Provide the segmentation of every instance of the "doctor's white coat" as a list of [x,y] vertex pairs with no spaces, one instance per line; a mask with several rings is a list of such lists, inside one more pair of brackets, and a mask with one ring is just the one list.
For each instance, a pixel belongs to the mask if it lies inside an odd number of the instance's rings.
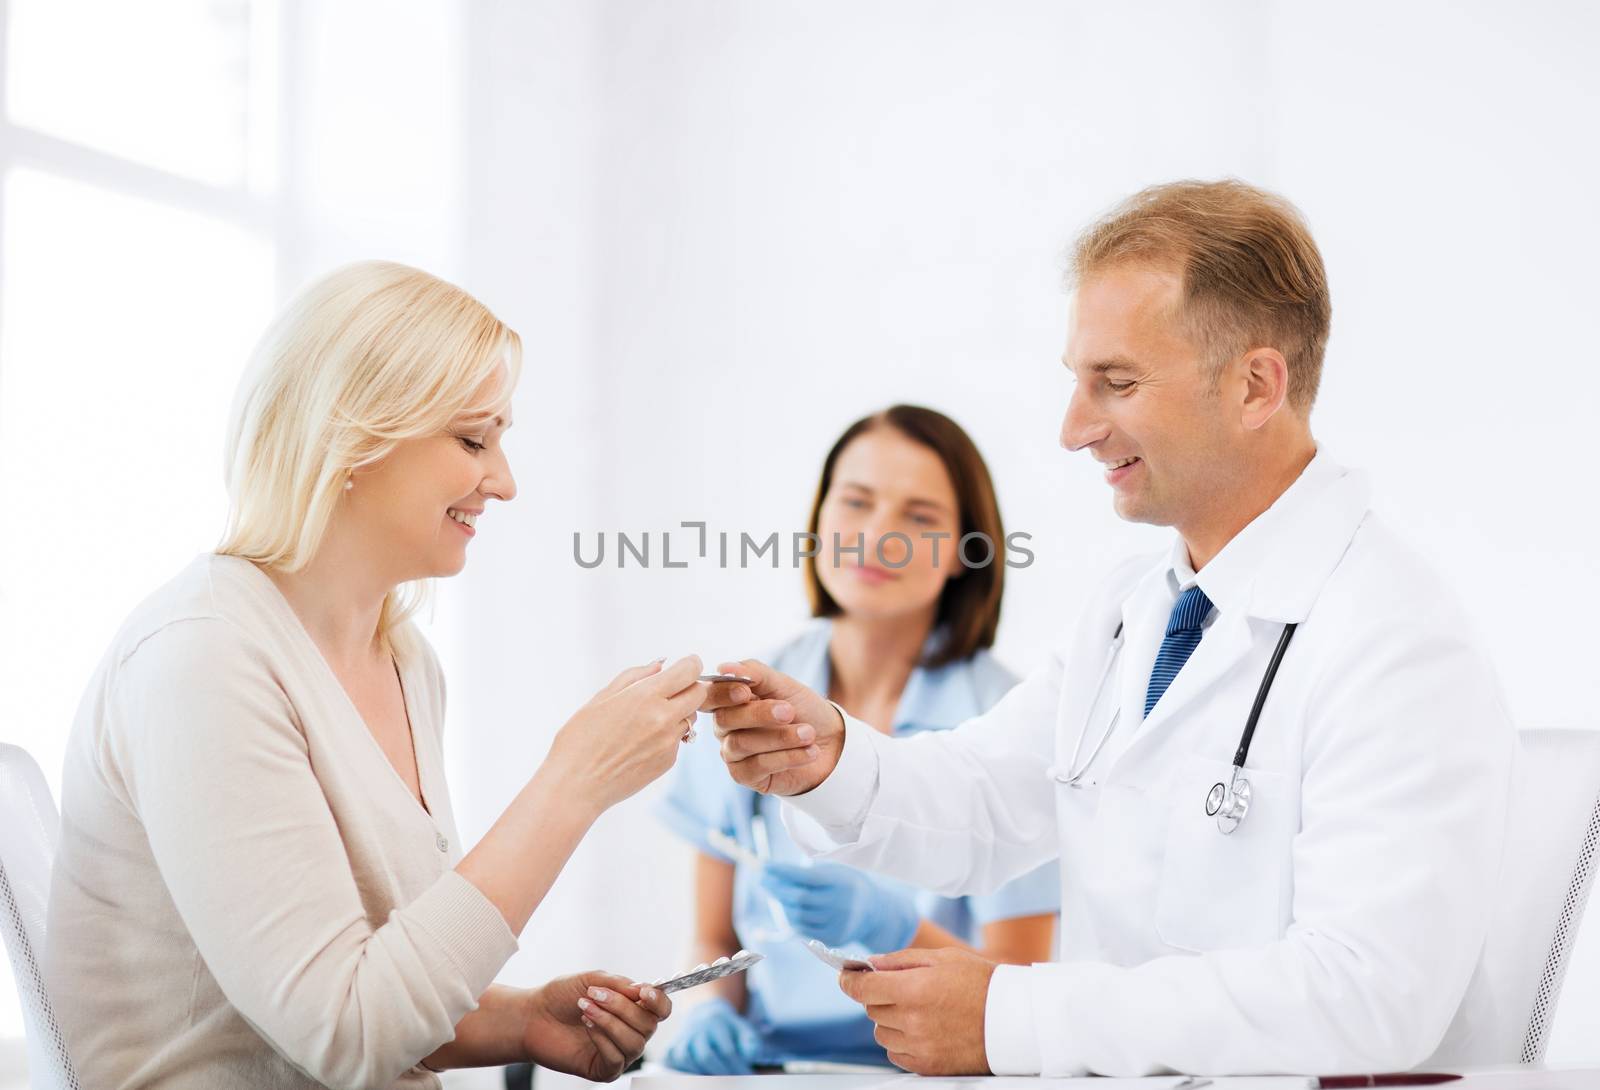
[[[1490,1005],[1465,1001],[1492,912],[1516,739],[1497,682],[1460,609],[1424,560],[1401,544],[1370,510],[1366,480],[1317,456],[1302,478],[1199,574],[1218,614],[1150,717],[1139,723],[1153,644],[1138,668],[1104,673],[1114,630],[1123,623],[1129,649],[1159,642],[1173,598],[1165,559],[1126,564],[1111,576],[1064,648],[988,713],[952,731],[894,741],[848,716],[840,765],[821,786],[783,807],[791,832],[807,850],[954,895],[984,892],[1059,856],[1063,890],[1059,963],[999,967],[990,982],[985,1047],[995,1074],[1317,1073],[1404,1070],[1431,1056],[1460,1010],[1466,1019]],[[1265,706],[1245,768],[1254,795],[1246,821],[1229,837],[1203,812],[1207,789],[1224,780],[1268,660],[1286,621],[1299,624]],[[1138,727],[1076,787],[1059,782],[1087,725],[1086,756],[1120,705],[1121,725]]]

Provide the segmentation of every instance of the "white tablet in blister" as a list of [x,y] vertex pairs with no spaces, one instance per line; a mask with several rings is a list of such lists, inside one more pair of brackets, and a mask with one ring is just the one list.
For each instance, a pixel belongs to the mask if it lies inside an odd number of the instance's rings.
[[839,950],[829,947],[818,940],[807,940],[806,947],[820,960],[838,971],[876,971],[875,967],[866,961],[850,957]]
[[720,958],[708,965],[702,965],[672,977],[653,982],[653,986],[667,993],[673,993],[744,971],[764,959],[762,954],[742,950],[731,957]]

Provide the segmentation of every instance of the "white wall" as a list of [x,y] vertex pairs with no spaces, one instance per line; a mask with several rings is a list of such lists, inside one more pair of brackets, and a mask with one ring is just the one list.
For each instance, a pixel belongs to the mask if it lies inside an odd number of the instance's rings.
[[[570,559],[571,532],[669,530],[686,518],[759,535],[801,526],[822,452],[848,420],[896,399],[948,410],[975,434],[998,480],[1009,528],[1033,533],[1037,564],[1011,574],[1000,651],[1025,667],[1039,642],[1071,619],[1099,570],[1125,551],[1164,540],[1160,532],[1117,522],[1093,467],[1055,447],[1063,401],[1061,254],[1078,226],[1132,188],[1171,177],[1236,175],[1285,192],[1308,213],[1330,268],[1337,317],[1315,429],[1342,459],[1372,469],[1387,516],[1430,552],[1473,603],[1520,723],[1594,728],[1600,683],[1586,666],[1598,600],[1588,418],[1600,390],[1589,326],[1598,167],[1588,129],[1596,115],[1595,14],[1580,5],[1073,4],[1020,0],[1007,4],[694,1],[475,5],[468,34],[468,228],[462,275],[521,329],[530,347],[513,445],[522,500],[487,517],[468,569],[446,592],[470,619],[452,656],[451,758],[464,831],[480,832],[526,776],[571,708],[623,664],[692,650],[711,660],[766,649],[804,615],[798,574],[786,570],[582,571]],[[680,962],[688,924],[688,853],[650,819],[647,796],[617,809],[588,840],[535,920],[507,977],[517,982],[594,964],[652,976]],[[1580,1029],[1600,1016],[1600,958],[1586,950],[1556,1037],[1557,1053],[1598,1055]]]
[[1386,514],[1431,554],[1471,602],[1500,666],[1514,711],[1524,726],[1600,726],[1600,676],[1585,667],[1596,644],[1588,619],[1600,605],[1591,418],[1600,388],[1600,344],[1593,335],[1600,217],[1592,197],[1600,177],[1600,150],[1586,133],[1600,114],[1600,78],[1591,62],[1600,36],[1600,10],[1587,4],[1427,4],[1330,9],[1286,4],[1274,14],[1274,37],[1282,57],[1274,84],[1277,185],[1301,203],[1319,232],[1334,285],[1335,322],[1319,431],[1349,459],[1372,468]]
[[[605,404],[594,382],[594,343],[599,314],[593,289],[595,184],[599,143],[599,27],[585,4],[485,4],[474,9],[467,42],[467,235],[462,280],[521,333],[526,361],[511,428],[504,437],[521,493],[510,505],[493,504],[482,518],[466,574],[441,585],[440,600],[464,638],[440,650],[449,679],[446,751],[458,823],[468,843],[482,834],[531,775],[563,720],[621,667],[619,650],[606,647],[615,628],[595,612],[585,585],[571,576],[569,527],[594,521],[600,475],[591,455],[606,437]],[[613,909],[595,902],[615,852],[580,851],[522,936],[522,952],[502,976],[510,983],[531,983],[562,971],[606,964],[644,976],[642,950],[604,949],[622,924],[606,926]],[[595,844],[618,842],[617,814],[612,814]],[[636,919],[643,910],[635,903],[617,918]]]
[[339,264],[358,259],[380,258],[413,263],[447,278],[458,274],[463,176],[465,9],[462,4],[419,0],[344,0],[337,4],[318,4],[311,0],[280,0],[290,68],[282,96],[285,194],[280,290],[285,295]]

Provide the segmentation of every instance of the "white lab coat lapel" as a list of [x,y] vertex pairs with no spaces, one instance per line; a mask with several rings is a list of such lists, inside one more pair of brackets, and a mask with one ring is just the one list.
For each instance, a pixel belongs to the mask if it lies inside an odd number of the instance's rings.
[[1237,610],[1230,613],[1220,613],[1145,720],[1142,728],[1130,744],[1130,751],[1162,731],[1187,708],[1192,708],[1248,654],[1252,645],[1250,628],[1243,613]]
[[[1056,727],[1055,758],[1057,821],[1064,875],[1072,864],[1073,880],[1063,879],[1062,911],[1080,924],[1066,935],[1060,954],[1064,959],[1079,955],[1093,956],[1106,942],[1098,935],[1091,906],[1110,894],[1103,876],[1114,872],[1094,864],[1109,848],[1097,834],[1096,816],[1100,806],[1101,790],[1087,781],[1074,787],[1059,781],[1070,773],[1075,754],[1079,764],[1087,760],[1121,697],[1117,673],[1126,644],[1106,677],[1106,662],[1119,622],[1123,625],[1122,638],[1127,639],[1126,600],[1113,599],[1078,631],[1065,662]],[[1100,780],[1104,765],[1096,761],[1090,780]]]
[[[1146,758],[1163,752],[1156,740],[1176,729],[1195,736],[1192,748],[1216,746],[1217,724],[1226,719],[1233,738],[1248,717],[1253,690],[1219,704],[1214,690],[1219,684],[1248,685],[1260,680],[1240,681],[1234,677],[1245,664],[1263,665],[1284,624],[1302,622],[1350,543],[1369,506],[1370,490],[1365,473],[1349,471],[1327,483],[1295,512],[1295,517],[1271,527],[1271,545],[1240,600],[1247,604],[1220,612],[1191,656],[1102,778],[1108,780],[1131,774]],[[1163,636],[1171,602],[1163,571],[1156,580],[1144,580],[1133,598],[1147,639],[1152,620],[1157,644]],[[1147,671],[1134,670],[1123,682],[1123,714],[1141,715],[1149,678]]]
[[1167,583],[1165,559],[1141,582],[1124,606],[1125,632],[1129,642],[1124,650],[1119,687],[1122,719],[1118,728],[1131,732],[1127,740],[1113,749],[1113,759],[1100,770],[1102,779],[1110,778],[1127,747],[1147,729],[1143,709],[1147,694],[1150,671],[1144,659],[1163,639],[1172,604]]
[[1062,832],[1063,917],[1075,921],[1061,933],[1061,959],[1090,959],[1128,965],[1141,959],[1142,948],[1129,941],[1146,930],[1129,924],[1127,916],[1144,910],[1105,912],[1103,906],[1137,904],[1156,864],[1146,847],[1151,835],[1150,819],[1163,820],[1143,802],[1144,792],[1123,773],[1122,755],[1144,727],[1141,721],[1148,673],[1133,650],[1142,642],[1161,639],[1170,609],[1164,557],[1142,576],[1120,605],[1124,642],[1105,705],[1091,731],[1098,732],[1114,709],[1120,714],[1116,735],[1089,775],[1095,786],[1084,789],[1064,788],[1057,795],[1063,799]]
[[[1113,600],[1097,616],[1090,618],[1071,643],[1061,687],[1056,724],[1055,764],[1050,768],[1051,775],[1067,776],[1075,758],[1080,766],[1087,761],[1120,700],[1119,679],[1121,661],[1126,654],[1127,622],[1127,603]],[[1123,647],[1106,674],[1108,654],[1117,638],[1123,640]],[[1084,789],[1078,788],[1073,793],[1083,795]],[[1116,635],[1120,623],[1121,636]]]
[[1273,547],[1257,568],[1247,613],[1252,617],[1281,624],[1304,621],[1326,582],[1344,556],[1370,508],[1370,483],[1364,471],[1350,470],[1325,486],[1293,522],[1276,530]]

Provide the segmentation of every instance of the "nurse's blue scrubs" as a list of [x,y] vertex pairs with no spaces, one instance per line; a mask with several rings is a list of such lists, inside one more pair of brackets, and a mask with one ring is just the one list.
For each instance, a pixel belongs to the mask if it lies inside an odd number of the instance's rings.
[[[804,936],[784,935],[755,869],[736,863],[733,922],[742,946],[766,955],[747,975],[749,1000],[744,1014],[762,1038],[764,1052],[754,1062],[773,1066],[793,1059],[888,1064],[886,1052],[873,1038],[873,1022],[838,987],[836,974],[804,949]],[[766,858],[803,863],[808,857],[790,840],[778,812],[780,803],[734,783],[725,767],[707,717],[703,717],[697,740],[684,748],[656,814],[704,854],[733,863],[707,841],[707,829],[716,829]],[[910,676],[894,718],[894,736],[951,728],[991,708],[1018,680],[985,650],[968,659],[931,670],[918,667]],[[870,876],[880,886],[913,896],[920,914],[970,944],[980,945],[983,925],[1010,918],[1057,913],[1060,893],[1057,864],[1049,863],[989,895],[949,898],[921,891],[879,875]],[[824,695],[829,687],[831,621],[819,619],[767,662]],[[845,948],[856,954],[877,953],[857,946]],[[930,635],[929,648],[942,633]]]

